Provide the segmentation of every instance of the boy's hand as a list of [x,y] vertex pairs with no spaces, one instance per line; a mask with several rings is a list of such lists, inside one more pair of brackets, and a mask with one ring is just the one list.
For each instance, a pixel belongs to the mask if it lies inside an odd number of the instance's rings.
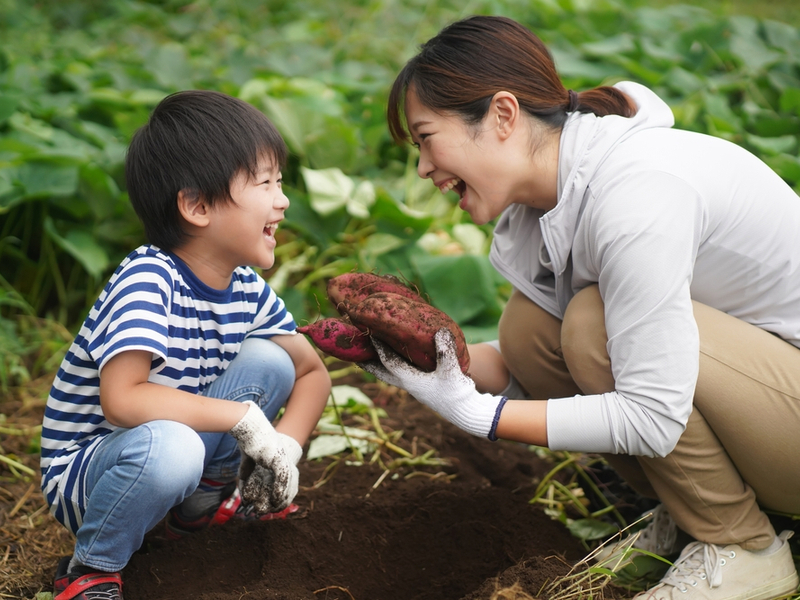
[[229,432],[237,441],[243,456],[240,468],[240,480],[246,481],[252,478],[256,465],[272,473],[273,480],[270,485],[251,485],[251,494],[259,496],[256,500],[246,498],[243,491],[243,499],[259,505],[261,512],[276,512],[288,507],[297,491],[297,478],[293,472],[297,470],[284,449],[280,436],[257,405],[247,400],[248,409],[244,416]]
[[[242,461],[243,467],[240,471],[240,490],[244,504],[252,507],[258,515],[279,511],[286,507],[273,507],[269,501],[269,489],[274,485],[274,478],[272,472],[256,464],[248,456],[243,456]],[[296,440],[286,434],[278,433],[279,439],[283,448],[293,467],[290,471],[287,506],[291,503],[298,490],[299,472],[296,466],[302,455],[302,448]]]

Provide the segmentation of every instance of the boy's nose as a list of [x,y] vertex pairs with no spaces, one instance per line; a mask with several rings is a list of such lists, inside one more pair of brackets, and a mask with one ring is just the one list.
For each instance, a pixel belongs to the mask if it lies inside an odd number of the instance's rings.
[[275,204],[276,208],[286,210],[290,205],[290,200],[285,194],[281,193]]

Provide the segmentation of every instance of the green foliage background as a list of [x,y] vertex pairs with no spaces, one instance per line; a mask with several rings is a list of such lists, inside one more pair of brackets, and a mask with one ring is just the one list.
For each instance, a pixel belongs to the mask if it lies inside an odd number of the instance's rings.
[[325,300],[324,281],[335,274],[355,269],[396,273],[412,281],[461,324],[472,342],[491,337],[510,287],[489,266],[486,256],[492,228],[472,225],[451,198],[416,177],[414,148],[393,145],[384,122],[385,97],[395,74],[421,44],[449,22],[471,14],[503,14],[527,24],[549,44],[567,86],[579,90],[630,78],[650,86],[673,106],[678,126],[734,140],[762,157],[796,189],[800,191],[800,34],[793,24],[744,16],[724,16],[691,6],[650,7],[634,0],[358,0],[344,4],[317,0],[79,1],[0,0],[0,386],[18,385],[56,365],[61,353],[117,263],[145,238],[124,192],[123,161],[127,142],[158,101],[170,92],[192,88],[216,89],[248,100],[274,120],[293,153],[284,177],[291,202],[270,280],[300,322],[333,313]]

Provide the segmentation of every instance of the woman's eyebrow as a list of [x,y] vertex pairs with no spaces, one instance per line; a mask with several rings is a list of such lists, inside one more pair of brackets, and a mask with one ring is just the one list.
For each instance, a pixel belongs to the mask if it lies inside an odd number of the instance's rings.
[[414,131],[418,129],[420,127],[424,125],[426,125],[430,123],[430,121],[426,121],[422,120],[424,121],[418,121],[410,125],[410,130]]

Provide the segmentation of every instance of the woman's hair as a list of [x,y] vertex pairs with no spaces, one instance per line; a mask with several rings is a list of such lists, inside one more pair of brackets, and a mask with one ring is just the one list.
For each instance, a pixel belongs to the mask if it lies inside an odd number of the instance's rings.
[[231,202],[230,182],[239,173],[246,172],[253,178],[265,160],[272,160],[275,165],[283,168],[287,155],[285,143],[275,127],[266,116],[248,103],[219,92],[192,90],[169,95],[155,108],[148,122],[135,133],[128,150],[125,164],[127,189],[133,207],[142,222],[149,242],[165,250],[171,250],[182,245],[188,237],[182,226],[177,200],[180,190],[201,197],[210,204]]
[[551,127],[562,127],[568,111],[590,112],[600,116],[614,114],[629,117],[636,113],[635,105],[625,94],[615,88],[603,86],[580,93],[573,99],[560,80],[550,53],[540,39],[524,26],[506,17],[475,16],[451,24],[422,46],[419,54],[408,61],[395,80],[389,95],[387,116],[390,132],[397,142],[407,141],[409,137],[402,109],[406,94],[411,88],[423,105],[435,111],[459,114],[470,126],[480,123],[488,111],[492,97],[499,91],[507,91],[515,95],[522,109]]

